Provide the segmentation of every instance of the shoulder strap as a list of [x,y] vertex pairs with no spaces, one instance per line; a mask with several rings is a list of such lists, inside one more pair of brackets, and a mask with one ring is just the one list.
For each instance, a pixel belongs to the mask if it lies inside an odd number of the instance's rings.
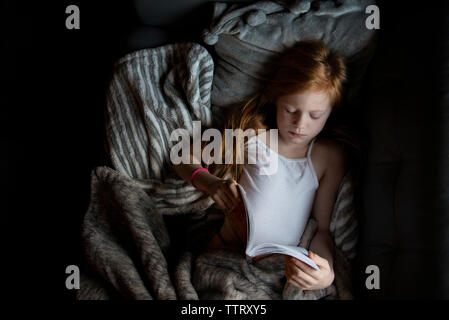
[[307,158],[310,158],[311,150],[312,152],[313,143],[315,142],[316,138],[316,136],[310,143],[307,154]]
[[313,145],[316,139],[316,136],[311,142],[308,150],[307,157],[307,161],[309,165],[311,173],[312,173],[313,179],[315,182],[316,188],[320,187],[319,186],[319,182],[314,166],[310,157]]

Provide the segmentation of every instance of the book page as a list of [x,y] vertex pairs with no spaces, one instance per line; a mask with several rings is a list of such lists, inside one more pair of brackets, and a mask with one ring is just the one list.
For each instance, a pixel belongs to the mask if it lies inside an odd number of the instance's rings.
[[248,255],[252,257],[264,254],[271,254],[275,253],[288,255],[300,260],[317,270],[320,270],[314,261],[308,256],[308,252],[305,248],[294,246],[290,246],[280,245],[272,243],[265,243],[255,247],[250,251]]

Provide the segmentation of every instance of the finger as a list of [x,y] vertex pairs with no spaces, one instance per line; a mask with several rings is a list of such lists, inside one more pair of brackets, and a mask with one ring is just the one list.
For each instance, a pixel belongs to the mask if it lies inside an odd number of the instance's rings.
[[226,193],[221,188],[217,190],[217,195],[219,196],[221,200],[224,204],[226,208],[226,210],[231,211],[233,208],[233,203],[232,201]]
[[224,188],[220,190],[222,197],[222,198],[226,203],[230,211],[232,211],[235,207],[235,205],[231,195],[228,193],[226,188]]
[[219,196],[217,195],[216,195],[213,197],[212,198],[220,209],[226,212],[227,211],[227,207],[226,206]]
[[[235,205],[241,205],[242,203],[242,196],[240,194],[239,190],[237,190],[235,185],[234,185],[230,187],[231,189],[233,201],[234,201]],[[232,191],[232,187],[233,188],[235,192]]]
[[220,209],[224,211],[228,210],[227,209],[226,206],[221,199],[216,193],[212,198]]
[[302,271],[301,271],[294,276],[298,281],[300,281],[308,286],[316,285],[314,284],[319,280],[312,277],[312,276]]
[[226,194],[227,198],[231,201],[233,206],[235,206],[238,204],[238,200],[235,197],[231,189],[232,180],[227,180],[226,179],[226,183],[223,185],[222,185],[220,189]]
[[238,205],[238,199],[235,198],[231,190],[230,191],[230,187],[226,185],[222,190],[222,192],[226,195],[227,199],[231,202],[232,206],[234,206]]
[[229,180],[228,186],[231,192],[234,199],[236,199],[237,202],[239,202],[240,198],[239,190],[237,188],[238,183],[234,180]]
[[316,279],[319,279],[319,271],[314,268],[313,268],[306,263],[298,259],[292,257],[292,262],[295,266],[296,267],[303,272],[311,276]]
[[329,263],[328,261],[317,254],[316,253],[309,250],[309,257],[319,266],[325,267],[329,267]]
[[306,274],[317,280],[319,279],[319,275],[318,272],[320,272],[316,270],[300,260],[293,257],[288,258],[290,259],[291,263],[295,266],[300,270]]
[[285,275],[287,279],[296,280],[298,279],[297,275],[295,273],[297,272],[290,267],[292,266],[286,266],[285,273]]
[[287,268],[287,273],[294,279],[298,281],[300,281],[309,286],[310,286],[314,285],[317,281],[318,279],[313,278],[312,276],[307,274],[298,268],[294,265],[290,264]]

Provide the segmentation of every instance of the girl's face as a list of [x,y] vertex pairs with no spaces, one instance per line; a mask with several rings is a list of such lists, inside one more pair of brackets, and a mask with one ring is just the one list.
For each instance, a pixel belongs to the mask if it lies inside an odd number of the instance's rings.
[[332,110],[330,103],[330,97],[328,93],[323,91],[318,91],[306,90],[308,91],[281,96],[276,100],[276,105],[277,111],[276,116],[278,132],[280,142],[287,144],[306,144],[321,132]]

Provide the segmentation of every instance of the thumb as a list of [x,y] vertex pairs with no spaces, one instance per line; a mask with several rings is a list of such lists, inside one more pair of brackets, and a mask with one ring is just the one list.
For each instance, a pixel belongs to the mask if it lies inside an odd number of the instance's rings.
[[319,266],[325,266],[327,262],[328,261],[317,254],[309,250],[309,257]]
[[310,250],[308,252],[309,259],[310,257],[313,261],[314,259],[315,254]]

